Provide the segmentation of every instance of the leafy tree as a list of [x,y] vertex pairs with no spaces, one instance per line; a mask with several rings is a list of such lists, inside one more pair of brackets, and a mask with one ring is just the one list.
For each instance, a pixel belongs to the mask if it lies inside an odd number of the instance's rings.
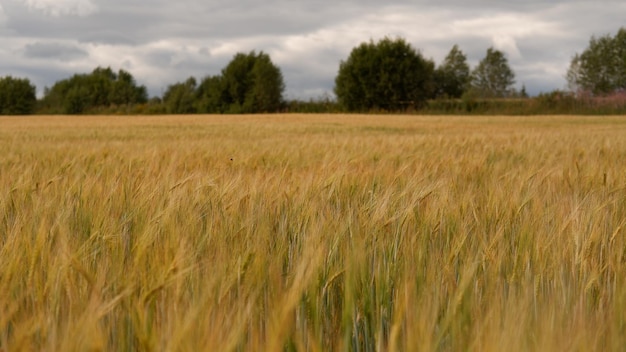
[[237,113],[241,113],[245,112],[243,106],[244,106],[247,93],[252,89],[252,77],[250,73],[254,65],[254,59],[256,55],[252,53],[249,55],[241,53],[237,53],[231,61],[222,71],[222,88],[226,91],[224,104],[228,107],[226,112]]
[[269,56],[263,52],[257,53],[253,51],[248,54],[238,53],[222,71],[220,75],[206,77],[198,84],[194,78],[190,78],[184,83],[179,83],[169,87],[163,97],[163,103],[168,113],[186,114],[191,113],[257,113],[276,112],[280,110],[283,104],[282,94],[284,90],[283,76],[279,68],[273,64]]
[[137,86],[134,78],[128,71],[120,70],[117,75],[117,79],[113,81],[109,95],[109,103],[116,105],[127,105],[140,103],[146,103],[148,94],[145,86]]
[[62,104],[63,109],[63,113],[70,114],[80,114],[86,111],[92,104],[90,101],[89,92],[85,86],[73,86],[66,92]]
[[252,113],[275,112],[279,110],[283,102],[282,94],[284,90],[283,76],[279,68],[273,64],[269,56],[263,52],[257,53],[253,52],[248,54],[238,53],[222,71],[219,87],[222,91],[218,95],[222,102],[222,112],[233,113]]
[[5,115],[20,115],[31,114],[34,110],[37,102],[36,93],[36,87],[32,85],[28,79],[21,79],[8,76],[0,79],[0,114]]
[[46,88],[42,102],[43,109],[52,113],[81,114],[95,109],[121,105],[137,104],[147,102],[147,92],[145,86],[137,86],[131,74],[123,70],[116,74],[109,68],[97,67],[91,74],[76,74],[68,79],[57,82],[51,89]]
[[218,75],[214,76],[209,76],[203,79],[196,91],[196,110],[200,113],[224,113],[227,109],[226,103],[229,98],[224,86],[222,76]]
[[279,68],[272,63],[269,56],[262,53],[257,56],[251,71],[252,81],[252,86],[246,95],[246,110],[254,112],[276,112],[280,110],[283,103],[283,99],[282,95],[285,87],[282,74]]
[[460,98],[468,88],[470,80],[470,69],[468,64],[466,55],[459,49],[457,45],[454,45],[442,64],[435,72],[436,97],[455,98]]
[[573,58],[567,73],[568,82],[572,90],[577,90],[588,91],[594,94],[608,94],[613,92],[626,90],[626,28],[621,28],[614,37],[608,35],[598,38],[592,37],[587,48],[580,54],[576,54]]
[[486,98],[499,98],[509,96],[512,91],[512,87],[515,82],[515,75],[509,65],[504,53],[493,48],[489,48],[486,55],[472,73],[471,80],[471,86],[473,91],[479,96]]
[[411,107],[419,107],[432,95],[433,83],[434,63],[424,58],[417,52],[403,39],[395,39],[385,38],[376,43],[372,41],[364,43],[353,49],[347,60],[340,63],[339,71],[335,81],[335,93],[340,104],[350,111],[387,110],[401,110]]
[[170,85],[163,96],[163,100],[167,113],[174,114],[189,114],[197,112],[194,105],[196,93],[195,92],[197,83],[194,77],[190,77],[186,82]]

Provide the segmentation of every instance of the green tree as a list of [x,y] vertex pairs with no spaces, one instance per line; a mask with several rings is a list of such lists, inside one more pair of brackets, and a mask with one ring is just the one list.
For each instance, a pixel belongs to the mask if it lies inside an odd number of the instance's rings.
[[285,88],[282,74],[279,68],[272,63],[268,55],[262,53],[257,56],[251,71],[252,81],[252,86],[246,95],[245,106],[248,111],[265,113],[270,112],[277,112],[281,109],[283,102],[283,92]]
[[147,91],[145,86],[138,86],[135,81],[134,77],[128,72],[120,69],[116,78],[113,82],[110,90],[108,99],[110,104],[117,105],[126,105],[147,103],[148,99]]
[[55,83],[51,89],[46,88],[42,102],[43,110],[52,113],[79,114],[113,106],[136,104],[147,102],[147,94],[145,86],[137,86],[131,74],[122,70],[117,74],[109,68],[98,67],[89,74],[76,74],[69,78]]
[[598,38],[592,37],[587,48],[580,54],[576,54],[571,61],[567,74],[568,84],[572,90],[581,91],[586,91],[596,94],[608,94],[613,92],[626,90],[626,29],[621,28],[614,37],[607,35]]
[[459,98],[465,93],[468,88],[470,80],[470,69],[468,64],[466,55],[455,44],[446,57],[441,65],[435,72],[436,97],[453,98]]
[[262,113],[279,111],[283,103],[284,80],[279,68],[273,64],[269,56],[262,52],[257,54],[253,51],[248,54],[239,53],[235,55],[231,61],[222,71],[219,87],[222,91],[217,95],[222,99],[222,112],[233,113]]
[[224,87],[222,76],[218,75],[214,76],[209,76],[204,78],[196,90],[196,109],[198,113],[222,113],[226,112],[227,108],[226,102],[229,100],[228,95]]
[[335,81],[335,93],[340,104],[349,111],[389,110],[387,111],[404,110],[410,107],[419,107],[431,96],[434,89],[433,84],[434,63],[426,59],[412,48],[405,40],[400,38],[393,40],[389,38],[385,38],[376,43],[372,41],[364,43],[353,49],[347,60],[340,63],[339,71]]
[[69,88],[65,94],[62,101],[62,112],[66,114],[80,114],[86,112],[88,108],[92,106],[90,94],[88,90],[85,85],[76,85]]
[[183,83],[179,83],[169,86],[164,95],[163,100],[167,113],[174,114],[191,114],[196,112],[195,104],[196,98],[196,87],[197,83],[195,78],[191,77]]
[[0,79],[0,115],[23,115],[33,113],[37,102],[36,93],[36,87],[27,79],[14,78],[9,76]]
[[282,73],[278,67],[273,64],[269,56],[263,52],[257,53],[253,51],[247,54],[240,53],[236,54],[226,67],[222,69],[221,75],[207,76],[198,84],[194,78],[190,78],[184,83],[179,83],[169,87],[163,97],[163,103],[168,113],[186,114],[191,113],[263,113],[279,111],[283,105],[283,97],[284,85]]
[[486,55],[472,73],[471,78],[471,89],[479,96],[485,98],[500,98],[509,96],[512,91],[512,87],[515,83],[515,75],[513,71],[510,67],[504,53],[493,48],[489,48]]
[[252,77],[250,73],[253,69],[255,54],[253,53],[249,54],[237,53],[226,67],[222,71],[222,87],[225,91],[224,99],[224,105],[227,107],[225,112],[236,113],[244,113],[244,106],[247,93],[252,88]]

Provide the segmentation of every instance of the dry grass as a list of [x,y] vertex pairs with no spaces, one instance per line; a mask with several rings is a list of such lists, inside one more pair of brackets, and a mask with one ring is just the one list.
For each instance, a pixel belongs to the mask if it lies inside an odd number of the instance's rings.
[[626,342],[626,117],[448,117],[313,115],[278,115],[274,116],[65,117],[0,118],[0,350],[220,350],[421,350],[504,351],[621,350]]

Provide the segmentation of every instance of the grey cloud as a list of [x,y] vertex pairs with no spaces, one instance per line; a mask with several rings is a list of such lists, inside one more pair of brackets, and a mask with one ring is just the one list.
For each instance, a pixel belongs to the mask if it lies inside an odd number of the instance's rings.
[[157,66],[163,67],[167,67],[172,63],[175,53],[175,52],[168,50],[155,50],[146,55],[146,63]]
[[[439,64],[453,45],[458,44],[468,57],[470,64],[475,65],[495,41],[520,54],[508,56],[521,86],[523,82],[530,93],[563,88],[566,68],[572,55],[583,50],[592,36],[615,32],[623,23],[626,5],[620,1],[585,1],[553,0],[509,1],[475,0],[468,1],[414,0],[382,2],[378,0],[325,0],[303,1],[273,0],[219,0],[211,1],[189,0],[99,0],[83,1],[75,0],[67,4],[93,4],[92,11],[83,11],[83,16],[51,16],[51,9],[32,11],[21,1],[2,2],[5,21],[0,21],[0,49],[0,58],[14,62],[17,72],[30,72],[34,81],[50,85],[60,76],[43,74],[50,63],[43,65],[41,60],[55,60],[57,73],[98,66],[130,67],[138,82],[147,85],[152,94],[160,94],[163,87],[191,76],[199,78],[218,73],[236,51],[264,50],[284,71],[288,97],[315,97],[321,92],[331,92],[340,60],[345,59],[352,48],[361,42],[386,36],[402,36],[427,57]],[[546,28],[529,34],[526,27],[537,23]],[[503,29],[497,26],[508,26],[502,37],[496,37]],[[79,66],[65,64],[73,60],[81,61]],[[516,24],[506,23],[507,18],[517,19]],[[499,21],[488,21],[495,18],[506,18]]]
[[97,30],[95,31],[86,33],[81,35],[77,38],[79,42],[84,43],[98,44],[117,45],[123,45],[132,46],[138,43],[132,39],[132,36],[118,31],[110,30],[103,30],[99,31]]
[[45,0],[18,0],[18,3],[32,11],[40,12],[46,15],[54,17],[67,16],[86,16],[98,10],[97,8],[91,0],[76,0],[54,1],[53,2]]
[[76,46],[57,43],[46,43],[38,42],[33,44],[29,44],[24,47],[24,56],[28,58],[51,60],[56,60],[71,61],[77,59],[84,58],[89,55],[87,51]]
[[[138,45],[166,38],[177,38],[207,40],[238,38],[244,36],[273,35],[283,35],[287,33],[305,33],[333,22],[351,18],[350,11],[341,11],[341,6],[334,7],[338,14],[325,7],[309,9],[310,5],[301,6],[291,2],[280,4],[274,7],[269,3],[230,2],[219,6],[197,1],[171,1],[165,2],[142,0],[130,2],[113,1],[97,3],[98,12],[86,17],[75,17],[59,18],[48,16],[40,12],[32,12],[11,2],[9,7],[8,26],[18,35],[29,37],[64,38],[93,43],[116,44],[134,44]],[[357,6],[360,10],[351,13],[363,12],[362,6]]]

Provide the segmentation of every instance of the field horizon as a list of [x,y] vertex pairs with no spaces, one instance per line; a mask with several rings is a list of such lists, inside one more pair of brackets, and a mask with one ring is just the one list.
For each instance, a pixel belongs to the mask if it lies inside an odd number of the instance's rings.
[[309,114],[268,115],[54,116],[0,117],[0,350],[152,350],[445,351],[553,351],[572,350],[619,351],[626,345],[626,116],[460,116]]

